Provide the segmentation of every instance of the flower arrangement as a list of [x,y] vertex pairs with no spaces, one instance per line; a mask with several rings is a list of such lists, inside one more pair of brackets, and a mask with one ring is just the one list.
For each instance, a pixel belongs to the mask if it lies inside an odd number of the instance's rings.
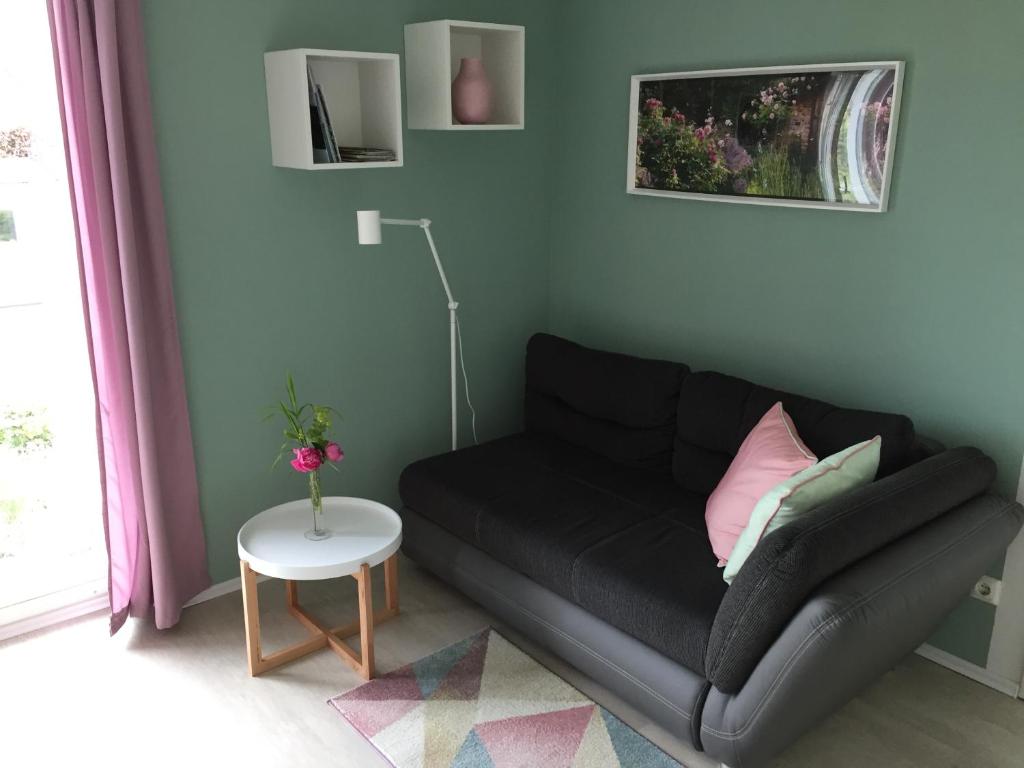
[[337,471],[337,464],[344,459],[344,452],[339,444],[329,439],[332,415],[340,415],[333,407],[309,403],[299,404],[292,375],[288,373],[286,381],[286,390],[288,402],[282,401],[272,408],[269,418],[279,413],[284,417],[286,425],[283,432],[285,439],[273,464],[277,465],[290,449],[293,456],[289,463],[294,470],[308,476],[310,498],[313,509],[314,528],[305,535],[314,540],[326,538],[331,535],[322,528],[322,499],[320,481],[320,471],[325,465]]

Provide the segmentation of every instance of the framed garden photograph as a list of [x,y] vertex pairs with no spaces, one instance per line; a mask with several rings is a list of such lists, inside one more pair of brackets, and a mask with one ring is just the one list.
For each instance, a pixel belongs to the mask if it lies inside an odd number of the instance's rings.
[[628,193],[728,202],[882,212],[887,208],[904,66],[902,61],[792,66],[637,75],[631,77],[627,185]]

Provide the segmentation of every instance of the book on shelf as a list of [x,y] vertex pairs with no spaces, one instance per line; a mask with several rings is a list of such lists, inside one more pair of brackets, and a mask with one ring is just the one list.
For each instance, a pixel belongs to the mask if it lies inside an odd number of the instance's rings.
[[340,162],[340,156],[338,147],[326,102],[323,96],[321,87],[317,83],[316,88],[316,92],[322,112],[325,126],[326,133],[325,140],[334,158],[332,162]]
[[311,135],[314,163],[333,163],[340,162],[340,158],[321,89],[315,81],[312,71],[307,64]]
[[392,162],[397,161],[397,153],[392,149],[368,147],[343,147],[338,145],[322,88],[316,81],[311,68],[307,63],[307,79],[310,116],[311,137],[314,163],[343,163]]
[[397,156],[395,150],[384,148],[362,147],[347,147],[343,146],[338,148],[340,157],[342,162],[393,162],[397,160]]

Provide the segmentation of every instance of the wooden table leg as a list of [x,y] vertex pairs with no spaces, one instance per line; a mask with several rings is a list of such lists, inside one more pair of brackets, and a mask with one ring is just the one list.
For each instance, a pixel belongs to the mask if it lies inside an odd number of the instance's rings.
[[260,674],[262,657],[261,648],[259,608],[256,574],[245,560],[240,562],[244,618],[245,618],[246,641],[248,665],[251,677]]
[[386,605],[388,612],[392,615],[397,615],[399,611],[398,570],[398,557],[395,553],[384,562],[385,576],[385,587]]
[[373,679],[374,671],[373,633],[374,625],[373,598],[370,566],[363,563],[357,576],[360,629],[360,644],[362,667],[360,671],[365,680]]
[[[352,576],[357,583],[359,612],[357,621],[331,629],[305,611],[298,601],[298,582],[285,580],[285,592],[288,611],[313,634],[310,638],[272,653],[265,657],[262,651],[257,581],[258,575],[245,560],[240,562],[248,667],[251,676],[256,676],[325,647],[330,647],[366,680],[372,679],[375,673],[374,644],[374,626],[398,615],[398,581],[397,554],[385,561],[385,579],[386,607],[375,614],[373,604],[371,569],[366,563]],[[358,633],[360,637],[360,655],[342,639]]]

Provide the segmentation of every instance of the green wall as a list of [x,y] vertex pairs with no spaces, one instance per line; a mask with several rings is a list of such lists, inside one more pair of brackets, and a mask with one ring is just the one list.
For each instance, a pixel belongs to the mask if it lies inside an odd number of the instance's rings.
[[[467,357],[482,439],[512,430],[520,421],[523,346],[530,333],[543,327],[594,345],[675,358],[849,405],[909,412],[921,431],[953,444],[974,443],[997,458],[1002,492],[1013,492],[1024,447],[1021,289],[1024,227],[1017,196],[1024,114],[1019,85],[1024,7],[1013,0],[980,3],[789,0],[778,2],[593,1],[399,0],[370,4],[345,0],[145,0],[146,32],[181,331],[212,575],[217,582],[236,575],[234,536],[239,525],[257,510],[304,493],[290,470],[266,471],[279,442],[277,428],[260,422],[261,408],[277,397],[285,370],[293,371],[305,397],[334,403],[346,414],[339,435],[348,453],[341,476],[328,475],[326,491],[398,501],[395,481],[402,465],[447,447],[447,319],[440,287],[419,232],[388,230],[381,248],[356,248],[353,210],[378,207],[399,217],[430,217],[462,311]],[[890,213],[873,215],[642,198],[624,194],[628,77],[641,72],[893,58],[906,59],[907,70]],[[403,24],[448,17],[527,25],[527,130],[495,133],[405,132],[406,166],[400,169],[313,173],[271,167],[261,54],[266,50],[305,47],[403,52]],[[937,634],[934,643],[979,664],[985,663],[993,609],[970,601]]]
[[[594,345],[674,358],[852,406],[910,413],[921,431],[952,444],[977,444],[997,459],[1002,492],[1014,492],[1024,444],[1024,369],[1022,309],[1024,218],[1020,210],[1020,142],[1024,127],[1020,80],[1024,56],[1019,34],[1024,25],[1024,6],[1016,0],[993,0],[983,3],[872,0],[698,3],[660,0],[632,3],[568,0],[560,4],[555,112],[561,117],[552,192],[551,330]],[[908,62],[889,212],[881,215],[751,206],[628,196],[624,193],[629,76],[638,73],[896,58]],[[976,601],[961,608],[933,642],[974,662],[984,665],[993,618],[992,608]]]
[[[345,414],[337,435],[348,453],[340,475],[325,473],[325,493],[361,495],[397,503],[397,475],[406,463],[448,448],[448,310],[423,236],[414,229],[387,230],[382,247],[357,248],[354,210],[378,207],[391,216],[433,218],[435,236],[461,309],[464,343],[481,440],[511,431],[520,421],[523,352],[528,335],[547,324],[545,165],[549,14],[542,0],[512,4],[463,0],[410,0],[369,3],[350,0],[146,0],[144,8],[150,74],[187,384],[212,579],[215,583],[238,575],[235,535],[242,522],[262,508],[304,495],[306,486],[286,465],[268,471],[281,440],[278,425],[262,423],[263,409],[281,394],[286,370],[294,373],[302,397],[333,404]],[[400,169],[309,172],[271,166],[263,62],[264,51],[298,47],[403,52],[403,24],[441,18],[500,21],[528,26],[527,130],[477,133],[404,131],[406,165]]]

